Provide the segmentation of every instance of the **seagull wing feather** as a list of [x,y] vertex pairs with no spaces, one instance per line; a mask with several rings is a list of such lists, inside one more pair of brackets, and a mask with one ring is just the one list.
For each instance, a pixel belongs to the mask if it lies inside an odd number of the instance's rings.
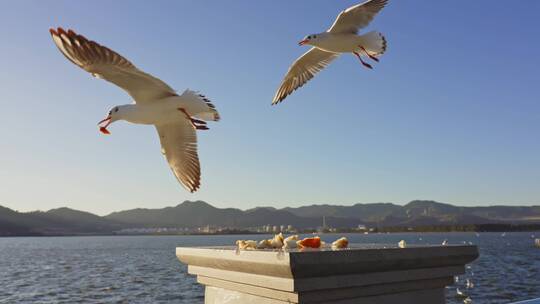
[[193,192],[197,191],[200,186],[200,179],[201,173],[199,160],[197,150],[197,143],[196,130],[185,116],[175,123],[162,125],[155,125],[161,142],[162,152],[165,156],[174,174],[178,180],[188,191]]
[[389,0],[369,0],[359,4],[355,5],[341,12],[336,19],[328,32],[333,33],[351,33],[356,34],[358,30],[367,26],[373,19],[377,13],[385,7]]
[[316,48],[312,48],[305,53],[294,62],[289,69],[285,77],[275,95],[272,104],[276,104],[284,100],[289,95],[297,89],[301,87],[311,79],[319,72],[331,63],[340,54],[324,51]]
[[68,60],[90,73],[95,77],[104,79],[118,86],[123,89],[138,103],[146,103],[166,97],[176,95],[175,91],[163,81],[138,69],[128,60],[114,51],[70,30],[66,31],[61,28],[49,30],[54,42],[58,48]]

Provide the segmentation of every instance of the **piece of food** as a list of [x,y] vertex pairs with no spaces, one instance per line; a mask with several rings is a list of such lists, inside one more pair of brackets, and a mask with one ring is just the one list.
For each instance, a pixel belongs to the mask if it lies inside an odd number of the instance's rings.
[[104,127],[100,127],[99,130],[101,133],[108,135],[110,135],[110,132]]
[[236,243],[239,249],[243,250],[252,249],[256,249],[257,247],[257,242],[253,240],[238,240]]
[[256,248],[259,249],[271,249],[272,247],[271,240],[263,240],[259,242]]
[[279,233],[278,235],[277,233],[271,241],[271,247],[273,248],[280,249],[283,247],[284,243],[283,244],[284,238],[282,233]]
[[285,249],[292,249],[297,248],[297,242],[299,238],[298,235],[292,235],[286,238],[285,238],[283,242],[284,244],[282,248]]
[[401,240],[398,244],[399,248],[406,248],[407,244],[406,243],[404,240]]
[[347,238],[345,237],[343,237],[337,240],[332,243],[332,249],[338,249],[347,248],[349,243]]
[[320,237],[316,236],[318,237],[306,238],[302,239],[304,240],[297,241],[297,246],[301,248],[320,248],[322,244]]
[[296,241],[300,240],[299,239],[298,235],[292,235],[284,239],[284,242],[288,241],[292,241],[292,240]]

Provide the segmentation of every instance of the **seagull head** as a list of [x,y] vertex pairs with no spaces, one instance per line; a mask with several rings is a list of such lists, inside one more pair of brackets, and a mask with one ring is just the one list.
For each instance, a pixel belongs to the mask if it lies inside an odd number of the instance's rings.
[[121,111],[119,106],[116,106],[110,110],[105,118],[99,122],[98,121],[99,130],[104,134],[110,134],[110,133],[107,129],[108,126],[115,121],[119,120],[120,115]]
[[300,46],[305,45],[312,45],[317,41],[320,39],[322,34],[310,34],[312,35],[305,36],[299,43]]

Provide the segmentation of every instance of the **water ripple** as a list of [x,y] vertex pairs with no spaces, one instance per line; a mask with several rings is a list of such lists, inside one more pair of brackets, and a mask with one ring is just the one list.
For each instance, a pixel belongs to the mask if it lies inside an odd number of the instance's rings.
[[[232,245],[239,236],[117,236],[113,237],[82,237],[0,238],[0,303],[183,303],[195,304],[204,302],[204,288],[197,283],[195,278],[186,273],[187,268],[175,258],[175,246]],[[540,250],[534,247],[529,233],[507,233],[503,239],[499,233],[484,233],[477,237],[474,233],[418,234],[400,234],[348,235],[352,243],[396,243],[403,238],[408,244],[439,244],[446,239],[450,244],[473,243],[479,245],[481,257],[466,268],[466,274],[459,277],[454,285],[446,289],[448,303],[499,304],[540,297]],[[324,235],[325,241],[330,241],[336,236]],[[462,295],[456,296],[457,287]]]

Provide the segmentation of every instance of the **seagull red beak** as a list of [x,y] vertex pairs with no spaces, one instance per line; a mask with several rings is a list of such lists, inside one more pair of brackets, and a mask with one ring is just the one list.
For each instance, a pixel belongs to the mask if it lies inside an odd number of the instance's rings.
[[101,132],[104,134],[109,135],[110,133],[106,128],[110,125],[111,121],[111,117],[109,114],[105,119],[101,120],[98,124],[100,132]]
[[298,43],[300,46],[304,45],[310,41],[306,39],[303,40]]

